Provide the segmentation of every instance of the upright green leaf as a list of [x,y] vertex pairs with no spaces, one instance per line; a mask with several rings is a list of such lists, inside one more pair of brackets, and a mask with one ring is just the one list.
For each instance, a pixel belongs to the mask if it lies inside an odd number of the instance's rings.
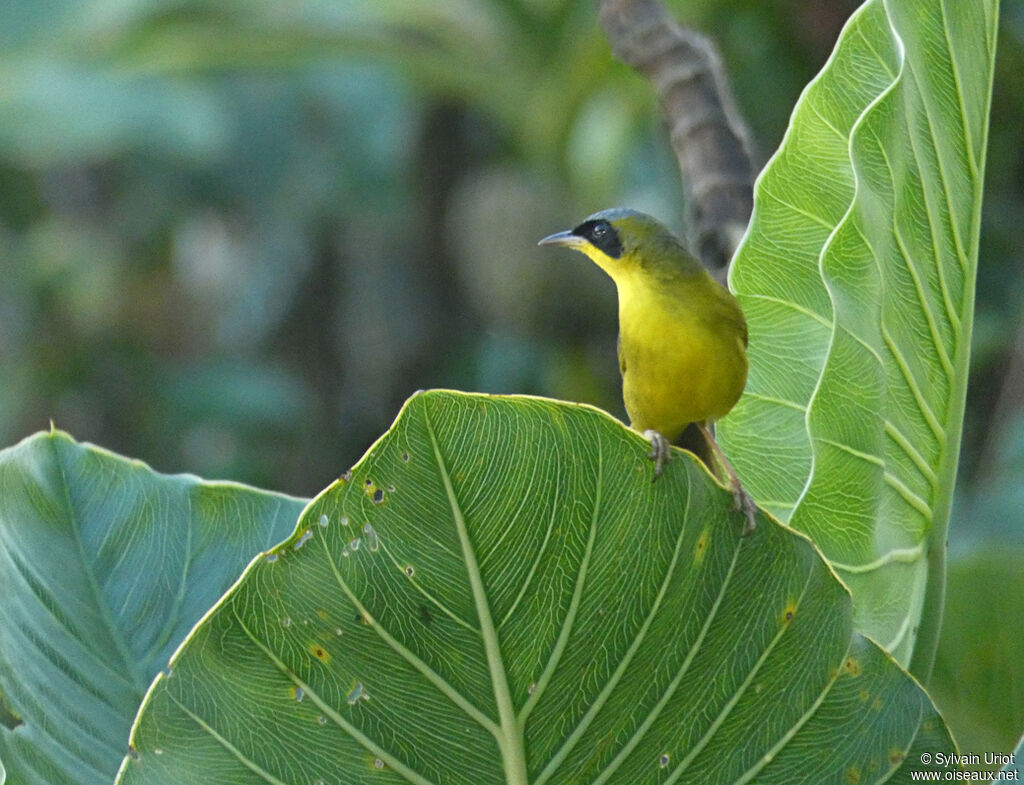
[[735,261],[731,281],[748,316],[751,339],[749,384],[745,395],[721,428],[721,440],[758,503],[812,537],[854,594],[855,624],[906,664],[914,654],[916,673],[927,679],[941,620],[945,539],[958,456],[969,355],[982,188],[997,20],[997,0],[868,0],[848,23],[828,64],[799,100],[785,141],[758,181],[752,225]]
[[254,554],[291,533],[304,502],[231,483],[206,483],[191,475],[159,476],[139,461],[130,461],[56,432],[36,435],[0,453],[0,679],[0,691],[23,722],[12,730],[0,726],[0,757],[11,785],[110,785],[128,745],[130,724],[150,682],[198,619],[224,593]]
[[952,750],[945,727],[919,686],[873,643],[852,632],[850,598],[807,539],[763,517],[752,536],[742,537],[746,519],[700,464],[679,454],[656,484],[643,438],[598,410],[546,400],[430,392],[410,399],[393,427],[352,471],[309,505],[293,537],[250,565],[242,579],[192,634],[145,698],[118,781],[124,785],[191,782],[260,783],[587,783],[848,782],[906,781],[922,750]]

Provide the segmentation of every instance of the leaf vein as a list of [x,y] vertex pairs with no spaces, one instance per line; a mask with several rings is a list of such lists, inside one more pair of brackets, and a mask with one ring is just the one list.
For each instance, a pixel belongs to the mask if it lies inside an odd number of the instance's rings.
[[812,103],[808,101],[808,105],[811,110],[823,123],[830,130],[845,143],[846,139],[846,135],[839,129]]
[[891,549],[873,561],[857,565],[847,564],[834,561],[830,561],[831,566],[835,569],[854,574],[866,573],[878,569],[891,563],[912,563],[922,557],[924,553],[924,542],[922,541],[915,546],[908,548],[895,548]]
[[767,403],[775,404],[798,411],[802,413],[806,413],[807,407],[796,402],[776,397],[753,392],[747,392],[746,395],[749,398]]
[[890,81],[892,83],[896,81],[898,73],[893,72],[885,60],[874,46],[872,41],[864,33],[863,26],[857,26],[858,34],[860,38],[869,50],[874,56]]
[[917,494],[915,493],[897,477],[890,472],[886,472],[884,476],[885,483],[892,488],[912,507],[925,517],[928,522],[932,523],[934,513],[929,504]]
[[518,726],[522,731],[530,714],[545,690],[563,654],[573,628],[580,605],[583,589],[586,584],[587,574],[596,536],[597,524],[601,508],[601,492],[603,484],[603,460],[600,437],[596,440],[597,448],[597,473],[596,486],[587,543],[580,564],[572,596],[559,634],[543,672],[536,682],[536,686],[524,705],[518,716]]
[[978,181],[979,177],[979,167],[975,155],[975,149],[967,116],[965,97],[955,54],[955,49],[950,34],[950,27],[948,21],[945,2],[939,2],[939,7],[942,15],[944,36],[950,65],[950,69],[956,89],[957,102],[963,131],[967,163],[973,180]]
[[[924,288],[916,269],[912,262],[902,234],[894,224],[894,235],[901,255],[914,284],[921,308],[926,320],[935,350],[948,379],[954,379],[955,371],[944,343],[939,332],[938,325],[927,302]],[[960,326],[958,322],[950,324],[956,337],[960,336]]]
[[936,225],[932,217],[938,211],[933,208],[924,177],[925,168],[916,141],[916,135],[908,130],[908,137],[917,171],[921,194],[925,209],[924,219],[928,225],[939,288],[949,323],[953,326],[954,332],[959,333],[960,329],[960,321],[959,316],[952,302],[946,282]]
[[531,585],[536,572],[547,551],[548,546],[554,527],[561,498],[560,491],[561,472],[555,472],[555,479],[556,486],[547,528],[543,541],[518,593],[505,615],[499,623],[498,627],[499,631],[511,617]]
[[832,446],[852,456],[856,457],[874,465],[885,468],[885,460],[879,456],[859,450],[845,443],[822,437],[816,437],[815,441]]
[[[672,785],[677,782],[691,763],[704,748],[728,717],[732,710],[746,691],[777,644],[788,629],[788,625],[783,624],[768,644],[736,691],[730,698],[704,734],[696,743],[687,755],[673,770],[671,775],[665,781],[666,785]],[[808,569],[803,588],[796,604],[799,606],[805,596],[815,571],[813,563]]]
[[[766,766],[774,759],[797,734],[804,725],[811,719],[822,704],[838,680],[841,669],[837,667],[833,671],[820,693],[807,709],[757,763],[735,780],[735,785],[743,785],[749,782]],[[843,655],[841,662],[849,655],[850,647],[848,646]]]
[[495,736],[500,748],[504,766],[510,785],[525,784],[528,778],[523,737],[519,728],[503,661],[499,638],[491,614],[486,592],[466,523],[435,433],[430,419],[424,406],[424,420],[444,487],[463,554],[463,558],[479,622],[495,699],[499,714],[500,726]]
[[232,754],[240,763],[265,781],[277,785],[287,785],[246,756],[225,737],[220,734],[208,723],[182,703],[173,695],[168,692],[168,696],[175,705],[201,728],[205,731],[226,750]]
[[424,661],[391,635],[366,608],[344,580],[324,537],[319,537],[338,585],[363,618],[369,621],[371,627],[382,640],[403,659],[430,681],[434,686],[480,725],[494,735],[499,732],[495,723],[476,707]]
[[938,477],[934,470],[920,453],[900,430],[890,421],[885,421],[885,431],[910,459],[921,473],[931,484],[933,488],[938,486]]
[[[922,96],[921,104],[925,115],[927,128],[932,141],[932,148],[935,152],[936,165],[941,183],[941,189],[945,199],[946,213],[949,220],[949,228],[954,244],[957,260],[961,269],[965,274],[969,266],[967,257],[956,221],[956,212],[950,199],[951,191],[944,161],[941,152],[941,146],[935,134],[935,122],[930,108],[925,97],[929,94],[923,88],[919,78],[912,64],[908,64],[908,69],[915,83],[918,94]],[[936,259],[937,268],[941,278],[942,273],[941,256],[937,254]],[[912,140],[914,136],[912,132],[910,136]]]
[[894,358],[924,418],[939,444],[945,446],[946,435],[943,429],[925,398],[920,388],[899,348],[883,326],[883,338]]
[[[413,577],[405,577],[413,587],[418,592],[448,617],[468,631],[480,635],[480,630],[458,615],[432,593],[428,591]],[[397,560],[384,541],[379,541],[379,547],[388,557],[396,568],[405,575],[404,570],[405,566]]]
[[816,321],[825,327],[831,330],[833,327],[833,322],[805,307],[791,301],[769,295],[752,293],[744,293],[743,298],[758,299],[775,303],[789,308]]
[[834,224],[823,218],[780,197],[768,190],[766,186],[762,183],[760,190],[761,194],[774,200],[783,207],[787,207],[794,212],[807,218],[817,224],[830,231],[834,228]]
[[[249,629],[237,612],[233,612],[233,616],[245,634],[264,654],[278,670],[303,691],[303,696],[309,698],[327,716],[353,739],[409,781],[419,785],[431,785],[430,781],[410,768],[403,762],[390,753],[347,720],[331,705],[322,699],[316,691],[296,674],[265,644]],[[217,734],[210,728],[211,733]]]
[[[662,695],[633,735],[593,782],[592,785],[602,785],[613,775],[644,737],[675,693],[678,687],[700,649],[728,589],[743,543],[741,538],[734,549],[732,560],[720,586],[718,593],[698,634],[672,680],[667,686]],[[690,503],[688,497],[687,512]]]
[[82,569],[86,576],[92,597],[99,615],[108,631],[111,639],[124,666],[124,672],[131,676],[131,684],[140,702],[147,688],[144,678],[138,671],[123,632],[111,616],[109,607],[104,600],[95,571],[87,556],[70,494],[70,484],[60,448],[52,436],[48,441],[53,451],[55,461],[60,477],[67,517],[81,561]]
[[[651,608],[627,650],[606,683],[563,744],[534,781],[533,785],[542,785],[550,778],[580,740],[596,716],[604,706],[608,698],[621,679],[646,636],[648,630],[661,606],[677,564],[686,527],[683,525],[680,529],[671,561]],[[689,508],[692,494],[688,488],[686,508],[684,512],[684,521],[688,519]],[[689,486],[690,478],[688,473],[687,478]]]
[[501,552],[500,546],[511,531],[515,528],[519,514],[532,497],[531,489],[538,470],[536,464],[532,468],[532,473],[528,482],[523,490],[521,499],[517,508],[512,514],[508,516],[508,524],[490,549],[490,552],[480,559],[480,565],[481,569],[485,568],[490,558]]

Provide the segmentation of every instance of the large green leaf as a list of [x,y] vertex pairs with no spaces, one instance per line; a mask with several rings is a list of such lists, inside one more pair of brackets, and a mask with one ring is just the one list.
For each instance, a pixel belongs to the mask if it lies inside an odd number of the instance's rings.
[[12,785],[109,785],[127,748],[130,727],[147,687],[195,623],[228,588],[254,554],[290,534],[305,502],[231,483],[207,483],[189,475],[161,476],[146,467],[55,432],[36,435],[0,453],[0,676],[0,692],[23,722],[12,730],[0,726],[0,755]]
[[942,722],[919,686],[872,642],[852,632],[850,597],[807,539],[762,516],[753,536],[742,537],[746,519],[702,466],[680,453],[655,484],[644,439],[598,410],[546,400],[432,392],[410,398],[395,424],[352,471],[310,504],[292,538],[253,562],[237,585],[196,629],[150,689],[135,727],[119,783],[497,783],[794,782],[903,781],[909,774],[903,760],[952,746]]
[[758,181],[752,225],[735,261],[731,281],[748,316],[751,339],[749,388],[732,415],[721,424],[721,440],[758,503],[812,537],[854,594],[855,625],[907,664],[915,656],[914,671],[927,679],[941,620],[945,539],[958,456],[969,355],[982,188],[997,20],[997,0],[870,0],[850,19],[828,64],[798,101],[785,141]]

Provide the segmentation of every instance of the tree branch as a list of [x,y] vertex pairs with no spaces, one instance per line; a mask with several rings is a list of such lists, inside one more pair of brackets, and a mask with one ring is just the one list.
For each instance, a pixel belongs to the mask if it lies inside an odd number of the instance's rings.
[[710,39],[676,23],[658,0],[600,0],[599,17],[615,56],[644,75],[656,89],[667,122],[687,196],[688,220],[699,257],[721,281],[726,276],[728,265],[750,219],[755,172],[748,133],[736,107],[720,58]]

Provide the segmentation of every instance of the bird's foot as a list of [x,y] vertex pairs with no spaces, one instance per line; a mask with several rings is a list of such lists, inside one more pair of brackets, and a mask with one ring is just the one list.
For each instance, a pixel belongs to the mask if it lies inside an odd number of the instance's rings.
[[737,476],[734,473],[730,478],[730,487],[733,497],[735,509],[744,513],[747,523],[743,533],[744,537],[749,535],[756,529],[756,507],[752,499],[743,487]]
[[735,470],[715,440],[709,428],[706,423],[697,423],[698,428],[704,436],[708,445],[721,464],[729,478],[729,486],[733,496],[735,509],[743,513],[747,522],[743,533],[744,537],[752,533],[756,527],[756,515],[757,509],[752,499],[743,487]]
[[662,473],[665,466],[671,458],[671,447],[667,439],[659,432],[652,429],[648,429],[643,432],[643,436],[651,443],[652,450],[648,457],[655,463],[654,474],[652,481],[656,480]]

